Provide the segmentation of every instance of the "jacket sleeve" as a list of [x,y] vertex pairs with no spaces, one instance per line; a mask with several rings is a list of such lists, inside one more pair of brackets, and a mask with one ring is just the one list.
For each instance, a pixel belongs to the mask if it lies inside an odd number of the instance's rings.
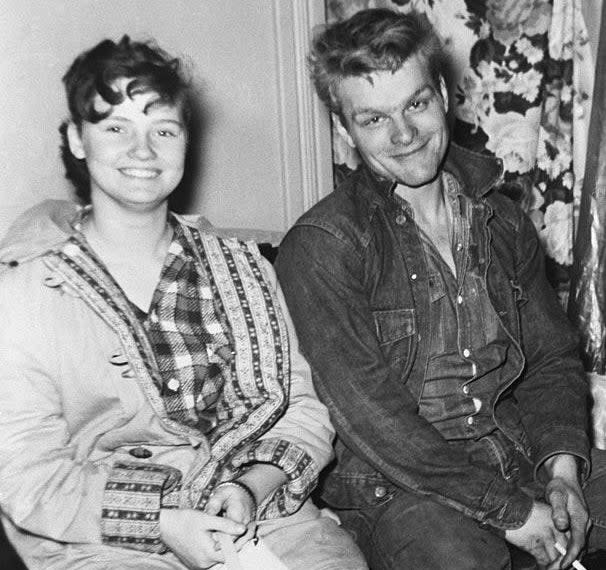
[[[263,263],[264,272],[270,285],[274,291],[288,330],[290,357],[290,385],[288,405],[284,414],[265,434],[243,451],[247,457],[253,456],[256,461],[265,461],[281,467],[289,478],[287,484],[270,495],[259,507],[260,518],[272,518],[286,515],[296,510],[308,496],[315,486],[319,473],[332,457],[332,443],[334,431],[325,405],[319,401],[315,392],[308,363],[300,353],[296,333],[274,271],[270,263]],[[240,460],[236,456],[235,463]]]
[[364,262],[358,249],[347,240],[316,226],[300,224],[291,229],[282,243],[276,263],[276,268],[303,350],[312,368],[319,396],[327,405],[339,437],[354,454],[363,459],[397,486],[428,496],[459,510],[481,522],[500,528],[516,528],[525,523],[533,501],[523,491],[489,470],[473,464],[452,449],[435,428],[417,413],[417,405],[407,388],[386,361],[380,347],[364,282]]
[[557,453],[568,453],[578,456],[584,465],[583,473],[588,474],[589,459],[588,416],[589,389],[579,354],[578,335],[567,318],[553,289],[547,280],[545,270],[545,255],[533,224],[527,216],[519,211],[519,228],[516,246],[517,258],[516,277],[517,300],[520,322],[522,345],[526,360],[524,380],[516,385],[514,393],[521,415],[521,419],[530,441],[530,450],[536,471],[548,457]]
[[[165,501],[180,480],[182,474],[171,466],[129,463],[93,462],[88,459],[88,451],[79,447],[77,425],[68,423],[63,406],[63,389],[78,391],[78,379],[73,370],[61,370],[57,351],[79,350],[73,346],[57,346],[55,330],[62,326],[62,322],[51,322],[38,293],[32,294],[33,289],[49,295],[60,296],[62,292],[49,290],[40,283],[40,275],[36,273],[34,285],[26,269],[8,270],[0,277],[0,392],[0,505],[3,513],[21,530],[59,542],[91,544],[106,543],[145,551],[162,552],[166,550],[160,539],[158,518],[160,507],[174,507]],[[100,417],[105,411],[103,402],[99,402]]]

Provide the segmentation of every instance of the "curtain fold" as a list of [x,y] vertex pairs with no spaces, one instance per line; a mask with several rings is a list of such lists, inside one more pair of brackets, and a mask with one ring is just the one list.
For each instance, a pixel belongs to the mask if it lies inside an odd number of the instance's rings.
[[[584,178],[582,187],[578,218],[577,234],[574,246],[574,261],[571,273],[571,283],[568,310],[569,316],[580,332],[582,341],[582,352],[586,370],[595,375],[606,375],[605,352],[606,330],[604,317],[605,283],[604,278],[606,255],[604,225],[606,221],[606,70],[604,65],[596,65],[591,117],[588,134],[588,142]],[[596,62],[606,62],[606,10],[602,10],[600,34]]]

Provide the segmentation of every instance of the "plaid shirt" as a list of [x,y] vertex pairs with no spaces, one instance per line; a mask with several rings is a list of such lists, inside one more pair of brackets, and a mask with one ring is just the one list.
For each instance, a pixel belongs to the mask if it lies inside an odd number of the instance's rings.
[[232,360],[231,349],[216,307],[215,293],[210,282],[202,282],[204,273],[196,270],[194,255],[180,225],[174,224],[174,234],[149,311],[143,322],[151,343],[162,378],[161,394],[169,416],[174,420],[198,429],[207,434],[216,426],[216,405],[225,380],[231,372],[230,364]]

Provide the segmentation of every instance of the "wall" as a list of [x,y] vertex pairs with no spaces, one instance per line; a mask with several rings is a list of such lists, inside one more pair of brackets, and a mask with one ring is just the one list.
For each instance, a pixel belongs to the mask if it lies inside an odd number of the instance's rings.
[[60,78],[76,55],[106,37],[118,39],[125,33],[136,39],[154,37],[169,53],[190,58],[196,84],[201,91],[208,117],[205,133],[205,147],[197,153],[200,168],[195,180],[196,191],[188,211],[204,213],[215,225],[284,230],[330,186],[330,145],[325,113],[315,104],[303,63],[311,27],[324,19],[323,0],[84,0],[4,0],[0,16],[0,77],[3,87],[0,109],[3,127],[0,131],[0,185],[3,194],[0,203],[0,236],[19,213],[46,197],[69,197],[72,188],[64,178],[58,151],[58,125],[67,115]]
[[587,27],[589,40],[593,55],[597,54],[600,30],[601,15],[603,0],[583,0],[581,3],[581,8]]

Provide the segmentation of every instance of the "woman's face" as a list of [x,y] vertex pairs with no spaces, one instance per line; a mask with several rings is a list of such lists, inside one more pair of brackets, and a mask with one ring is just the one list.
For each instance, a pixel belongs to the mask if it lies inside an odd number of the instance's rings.
[[[86,160],[91,182],[91,201],[94,205],[97,200],[108,200],[128,209],[147,210],[165,202],[182,178],[186,153],[187,135],[179,107],[162,102],[154,91],[136,94],[130,99],[126,94],[122,103],[112,106],[97,95],[95,110],[102,112],[112,109],[107,117],[96,123],[84,121],[80,129],[70,124],[68,135],[71,151],[77,158]],[[124,93],[129,79],[119,79],[113,86]]]

